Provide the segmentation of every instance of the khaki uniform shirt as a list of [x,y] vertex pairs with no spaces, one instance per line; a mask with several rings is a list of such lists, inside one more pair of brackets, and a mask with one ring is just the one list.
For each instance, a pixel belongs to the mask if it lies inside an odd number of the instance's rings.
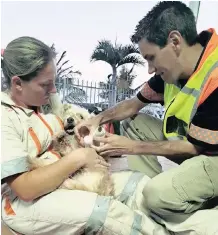
[[[49,149],[52,140],[52,136],[56,133],[62,130],[63,126],[62,122],[59,118],[52,114],[45,114],[38,112],[37,113],[30,109],[25,108],[17,106],[11,99],[7,93],[2,92],[1,97],[1,140],[1,178],[2,180],[10,176],[28,171],[29,171],[29,165],[27,159],[28,157],[35,158],[33,157],[54,158],[59,158],[58,154]],[[2,184],[2,195],[12,196],[12,192],[6,184]]]

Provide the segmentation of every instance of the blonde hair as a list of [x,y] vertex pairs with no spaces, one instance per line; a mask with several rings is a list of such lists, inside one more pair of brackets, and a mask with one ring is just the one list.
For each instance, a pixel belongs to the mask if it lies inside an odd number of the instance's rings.
[[2,68],[3,74],[9,88],[11,83],[11,78],[14,76],[19,76],[23,80],[28,82],[34,78],[41,70],[45,68],[48,63],[53,59],[54,59],[56,55],[54,51],[48,46],[39,40],[31,37],[19,37],[9,43],[3,53],[1,63],[2,61]]

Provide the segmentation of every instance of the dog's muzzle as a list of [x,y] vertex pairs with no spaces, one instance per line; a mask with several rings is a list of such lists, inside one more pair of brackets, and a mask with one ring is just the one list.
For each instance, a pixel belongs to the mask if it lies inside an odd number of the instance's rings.
[[68,117],[64,126],[64,130],[70,135],[73,135],[74,134],[75,120],[71,117],[69,117],[69,119]]

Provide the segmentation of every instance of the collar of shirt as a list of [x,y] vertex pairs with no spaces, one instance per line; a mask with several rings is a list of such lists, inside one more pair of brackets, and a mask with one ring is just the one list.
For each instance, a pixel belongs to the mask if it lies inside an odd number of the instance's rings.
[[25,115],[31,116],[34,112],[34,110],[25,108],[20,106],[16,105],[12,99],[11,98],[9,94],[10,93],[5,92],[1,92],[1,103],[6,105],[8,106],[20,108],[22,110],[27,114]]

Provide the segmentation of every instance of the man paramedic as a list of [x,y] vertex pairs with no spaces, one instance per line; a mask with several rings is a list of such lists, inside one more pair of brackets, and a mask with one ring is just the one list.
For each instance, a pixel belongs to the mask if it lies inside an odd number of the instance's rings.
[[[80,142],[83,143],[83,130],[88,129],[91,133],[98,125],[114,120],[123,120],[122,127],[125,136],[120,136],[109,134],[103,138],[97,138],[105,145],[95,148],[101,156],[113,156],[128,154],[129,165],[131,169],[142,171],[152,178],[143,192],[150,214],[158,221],[165,221],[182,223],[197,210],[207,208],[207,201],[218,197],[218,107],[217,103],[218,97],[218,36],[213,28],[197,34],[194,13],[183,3],[174,0],[173,2],[160,2],[139,22],[131,39],[133,43],[137,43],[142,55],[148,63],[148,74],[156,73],[144,86],[136,97],[122,102],[87,121],[83,121],[77,126],[75,131]],[[153,102],[164,103],[166,111],[163,123],[147,115],[138,113],[146,104]],[[170,170],[161,173],[161,166],[157,160],[157,155],[164,156],[180,165]]]

